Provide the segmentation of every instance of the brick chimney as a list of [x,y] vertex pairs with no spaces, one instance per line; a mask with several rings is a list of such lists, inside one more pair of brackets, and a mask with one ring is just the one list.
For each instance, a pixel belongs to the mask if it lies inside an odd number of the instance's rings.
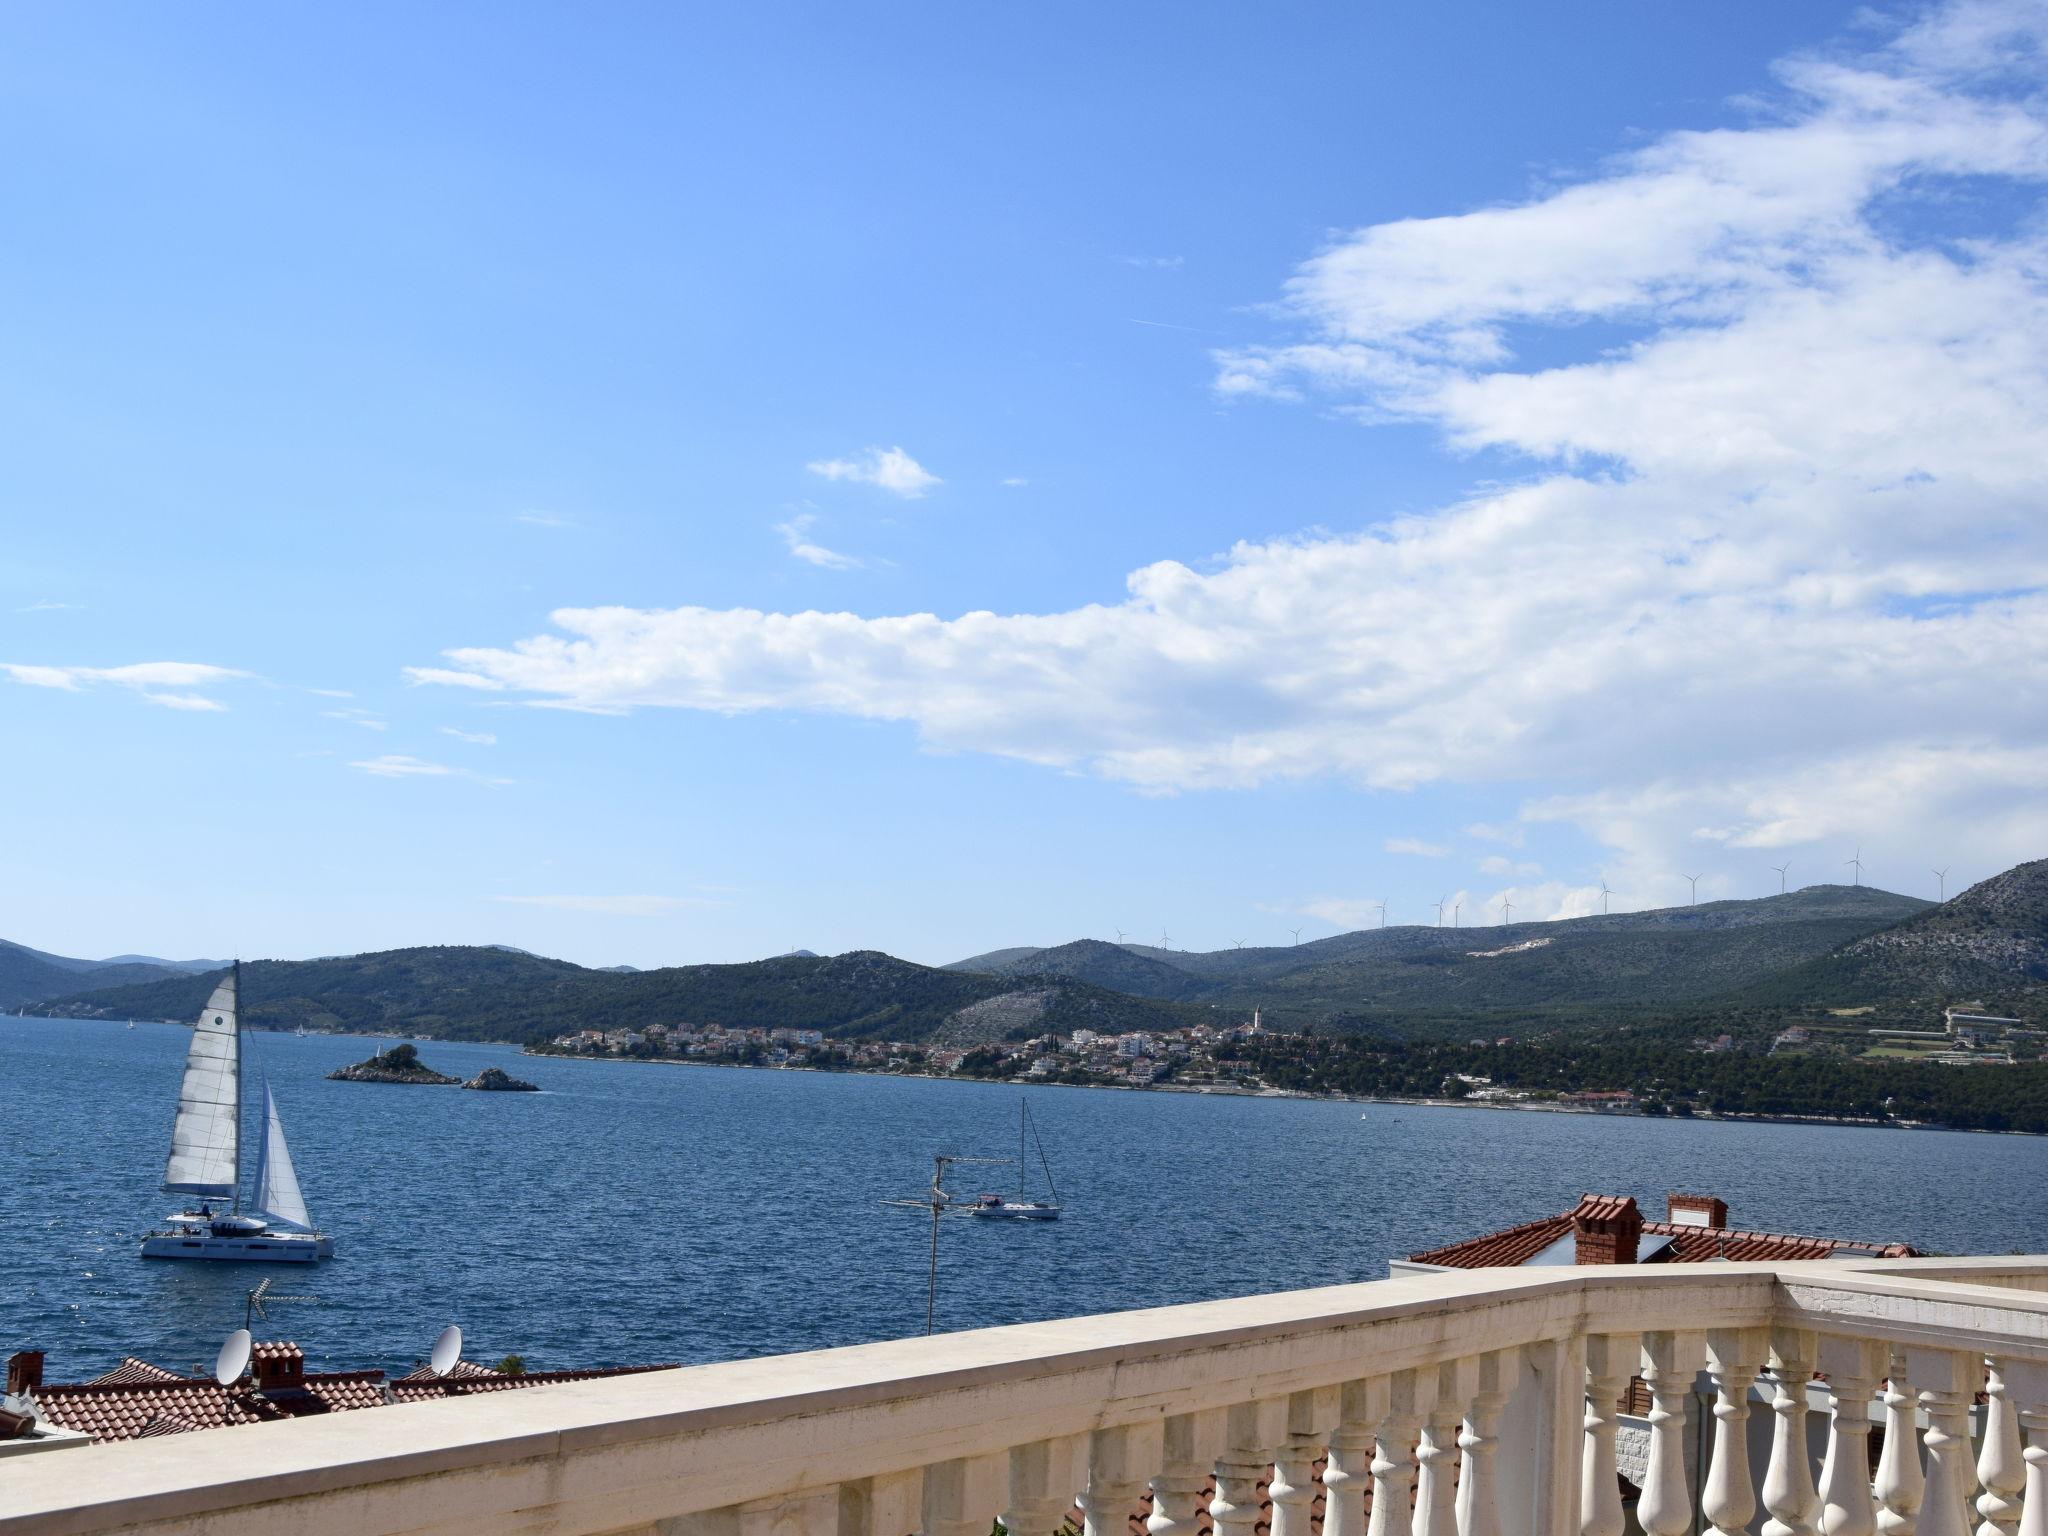
[[1717,1197],[1677,1193],[1668,1194],[1667,1219],[1672,1224],[1723,1229],[1729,1225],[1729,1211],[1725,1201]]
[[6,1392],[11,1395],[19,1395],[42,1385],[45,1354],[39,1350],[24,1350],[12,1354],[7,1360]]
[[1634,1264],[1637,1259],[1643,1219],[1633,1197],[1615,1197],[1587,1194],[1571,1215],[1574,1238],[1574,1262],[1583,1265]]
[[295,1343],[286,1341],[256,1343],[251,1353],[256,1389],[263,1392],[300,1390],[304,1388],[304,1355]]

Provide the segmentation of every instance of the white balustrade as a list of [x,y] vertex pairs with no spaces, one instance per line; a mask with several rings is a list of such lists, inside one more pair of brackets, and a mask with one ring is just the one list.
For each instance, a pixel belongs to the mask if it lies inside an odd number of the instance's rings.
[[1580,1536],[1621,1536],[1625,1529],[1625,1512],[1621,1501],[1616,1438],[1622,1396],[1629,1390],[1638,1361],[1640,1344],[1634,1335],[1596,1335],[1587,1339],[1587,1378],[1584,1446],[1581,1459]]
[[1983,1491],[1975,1502],[1980,1519],[1976,1536],[2015,1536],[2022,1509],[2020,1497],[2026,1479],[2019,1423],[2005,1383],[2002,1362],[1992,1359],[1988,1368],[1981,1448],[1976,1470]]
[[[1216,1536],[1253,1536],[1269,1491],[1272,1536],[1309,1536],[1320,1491],[1323,1536],[1613,1536],[1628,1528],[1617,1427],[1628,1420],[1636,1521],[1648,1536],[1748,1532],[1763,1508],[1774,1536],[2048,1536],[2048,1258],[1580,1268],[1455,1273],[655,1373],[122,1445],[0,1461],[0,1536],[274,1535],[285,1511],[296,1536],[947,1536],[1057,1536],[1078,1502],[1086,1536],[1126,1536],[1150,1489],[1146,1536],[1197,1536],[1205,1507]],[[1772,1449],[1758,1489],[1747,1449],[1755,1382],[1768,1362]],[[1816,1367],[1826,1383],[1826,1448],[1816,1486],[1807,1445]],[[1868,1473],[1873,1396],[1884,1382],[1885,1441],[1873,1489]],[[1703,1363],[1712,1379],[1712,1426],[1687,1422]],[[1619,1406],[1638,1374],[1651,1401],[1644,1421]],[[1976,1455],[1970,1425],[1978,1390],[1987,1392]]]
[[1908,1366],[1927,1423],[1923,1438],[1926,1461],[1926,1480],[1918,1536],[1970,1536],[1970,1498],[1975,1486],[1969,1420],[1973,1397],[1985,1376],[1982,1356],[1949,1350],[1908,1349]]
[[1774,1422],[1769,1463],[1762,1489],[1763,1503],[1772,1516],[1762,1527],[1763,1536],[1815,1536],[1818,1496],[1813,1481],[1807,1446],[1808,1387],[1812,1377],[1815,1342],[1813,1334],[1797,1329],[1782,1329],[1772,1336],[1770,1358]]
[[1906,1351],[1893,1348],[1883,1400],[1886,1406],[1885,1436],[1874,1488],[1879,1503],[1878,1528],[1881,1536],[1916,1536],[1919,1511],[1924,1499],[1924,1475],[1919,1452],[1917,1395],[1910,1384]]
[[1820,1340],[1817,1363],[1829,1386],[1831,1409],[1830,1433],[1819,1486],[1819,1527],[1824,1536],[1874,1536],[1878,1522],[1869,1462],[1870,1409],[1877,1384],[1886,1366],[1889,1351],[1875,1341],[1829,1334]]
[[1713,1451],[1702,1494],[1702,1512],[1716,1536],[1744,1536],[1756,1513],[1757,1501],[1748,1460],[1747,1425],[1751,1412],[1750,1399],[1767,1347],[1767,1331],[1757,1328],[1712,1330],[1707,1339],[1708,1366],[1715,1390]]

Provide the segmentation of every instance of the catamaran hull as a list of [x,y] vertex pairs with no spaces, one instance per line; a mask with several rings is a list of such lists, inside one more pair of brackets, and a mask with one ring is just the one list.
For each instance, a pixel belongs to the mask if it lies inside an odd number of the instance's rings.
[[201,1260],[244,1262],[312,1263],[333,1256],[333,1239],[315,1234],[268,1233],[255,1236],[182,1235],[173,1233],[148,1235],[141,1243],[141,1257],[146,1259]]

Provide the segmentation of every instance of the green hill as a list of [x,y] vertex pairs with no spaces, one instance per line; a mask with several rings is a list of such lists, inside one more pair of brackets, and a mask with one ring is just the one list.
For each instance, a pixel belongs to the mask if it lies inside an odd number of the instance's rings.
[[83,987],[114,986],[147,982],[181,974],[174,965],[135,961],[90,961],[50,954],[0,940],[0,1008],[17,1008],[76,993]]
[[[1020,981],[930,968],[867,950],[832,957],[788,956],[743,964],[678,967],[636,972],[590,969],[501,948],[439,946],[306,961],[256,961],[243,965],[244,1016],[255,1026],[532,1042],[577,1029],[639,1028],[654,1022],[818,1029],[835,1037],[959,1041],[1087,1027],[1107,1031],[1166,1027],[1179,1019],[1161,1004],[1059,977]],[[182,1019],[197,1015],[218,972],[77,993],[47,1010],[75,1015]]]

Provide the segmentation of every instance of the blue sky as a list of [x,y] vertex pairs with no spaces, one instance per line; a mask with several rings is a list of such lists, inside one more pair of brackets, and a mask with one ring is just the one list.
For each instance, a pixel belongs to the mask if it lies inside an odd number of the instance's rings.
[[1215,947],[1434,915],[1439,896],[1519,919],[1678,901],[1697,870],[1703,898],[1834,878],[1860,842],[1874,882],[1929,894],[2048,851],[2041,710],[2043,381],[2039,7],[1974,3],[1872,17],[1848,6],[362,6],[267,13],[25,5],[0,20],[5,135],[0,488],[0,935],[60,952],[297,955],[433,942],[505,942],[593,963],[654,964],[872,946],[924,960],[1088,934]]

